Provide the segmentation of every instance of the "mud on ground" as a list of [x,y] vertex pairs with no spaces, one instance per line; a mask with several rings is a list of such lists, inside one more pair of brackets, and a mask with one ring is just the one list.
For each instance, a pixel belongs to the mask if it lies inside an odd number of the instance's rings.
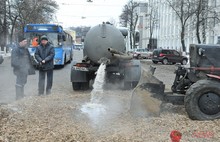
[[[51,95],[39,97],[34,94],[21,100],[5,105],[0,105],[0,142],[55,142],[53,141],[60,142],[166,142],[171,141],[169,136],[171,131],[176,130],[180,131],[182,134],[181,142],[215,142],[220,141],[220,120],[206,121],[191,121],[188,117],[183,106],[175,106],[171,104],[163,104],[163,110],[159,117],[155,117],[135,118],[130,115],[129,110],[131,94],[131,90],[111,90],[105,91],[101,101],[105,109],[95,112],[91,106],[91,114],[82,111],[82,106],[90,102],[90,91],[86,91],[74,92],[62,90],[62,88],[56,88]],[[173,79],[174,65],[155,65],[157,68],[154,75],[171,86]],[[152,63],[146,62],[142,64],[145,67]],[[169,86],[165,88],[169,91]]]

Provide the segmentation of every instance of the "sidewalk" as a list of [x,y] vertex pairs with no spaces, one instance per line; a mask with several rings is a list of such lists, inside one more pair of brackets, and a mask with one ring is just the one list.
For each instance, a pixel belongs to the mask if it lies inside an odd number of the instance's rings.
[[1,55],[5,58],[6,57],[10,57],[11,55],[10,51],[9,53],[7,53],[4,51],[0,51],[0,55]]

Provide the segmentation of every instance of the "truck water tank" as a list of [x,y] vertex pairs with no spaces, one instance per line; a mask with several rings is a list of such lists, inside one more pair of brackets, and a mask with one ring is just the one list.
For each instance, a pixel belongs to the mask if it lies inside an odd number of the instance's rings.
[[112,55],[108,50],[108,48],[111,48],[117,51],[125,53],[126,47],[125,48],[124,38],[121,32],[115,27],[109,24],[107,24],[103,23],[103,24],[98,25],[90,29],[88,33],[86,35],[84,43],[84,56],[86,55],[89,59],[96,63],[98,63],[99,60],[104,57],[110,59],[111,63],[115,61],[116,61],[115,57],[112,57]]

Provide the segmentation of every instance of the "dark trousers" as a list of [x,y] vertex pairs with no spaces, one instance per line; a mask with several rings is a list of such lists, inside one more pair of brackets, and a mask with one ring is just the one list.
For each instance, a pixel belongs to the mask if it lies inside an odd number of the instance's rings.
[[17,75],[15,89],[16,87],[16,100],[20,99],[24,97],[24,86],[27,82],[27,74],[25,74],[21,73]]
[[45,71],[39,70],[39,76],[38,89],[38,93],[39,95],[43,95],[44,94],[45,86],[45,77],[47,74],[47,81],[46,90],[46,94],[50,94],[52,86],[53,80],[53,70],[49,70]]

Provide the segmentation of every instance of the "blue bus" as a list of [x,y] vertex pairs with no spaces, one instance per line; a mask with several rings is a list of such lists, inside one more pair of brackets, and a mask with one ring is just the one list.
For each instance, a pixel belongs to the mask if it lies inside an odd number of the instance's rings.
[[37,64],[36,59],[35,61],[34,55],[36,48],[40,42],[39,39],[40,41],[41,36],[46,35],[48,38],[48,42],[54,46],[55,50],[54,65],[64,66],[65,64],[69,62],[70,63],[73,57],[73,40],[72,36],[63,30],[62,26],[54,24],[27,24],[24,28],[24,34],[26,38],[30,39],[29,45],[29,51],[34,61],[33,63]]

